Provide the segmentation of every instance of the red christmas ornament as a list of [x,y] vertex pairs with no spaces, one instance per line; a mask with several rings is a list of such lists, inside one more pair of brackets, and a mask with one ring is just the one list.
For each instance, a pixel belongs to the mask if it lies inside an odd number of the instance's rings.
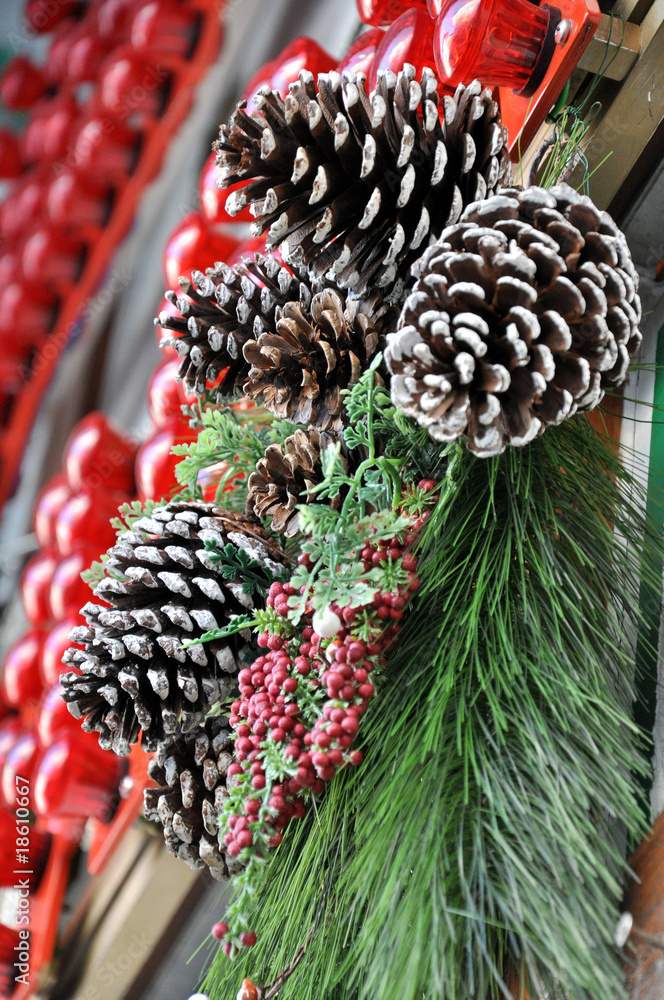
[[[34,287],[21,280],[15,280],[0,290],[0,338],[2,342],[2,350],[8,358],[24,361],[32,346],[39,344],[52,329],[57,315],[57,307],[54,297],[49,300],[36,297]],[[47,288],[39,288],[39,292],[49,292]]]
[[99,559],[100,551],[96,546],[94,549],[79,549],[58,563],[54,572],[49,593],[49,600],[51,611],[51,620],[56,621],[77,614],[84,605],[93,598],[90,587],[81,579],[81,573],[90,567],[93,562]]
[[101,750],[95,742],[84,741],[77,735],[68,733],[61,736],[44,754],[35,778],[34,789],[35,809],[38,815],[50,818],[77,817],[93,817],[102,822],[109,821],[119,801],[118,787],[123,767],[121,759],[111,752]]
[[20,779],[24,779],[32,791],[27,795],[33,806],[32,787],[34,775],[43,753],[37,739],[36,731],[28,730],[19,737],[7,755],[2,771],[1,782],[2,798],[7,809],[16,808],[17,787],[21,784]]
[[193,50],[199,33],[200,15],[196,9],[171,0],[155,0],[140,8],[134,16],[131,28],[131,43],[136,49],[156,53],[166,53],[187,57]]
[[137,159],[139,144],[139,134],[121,121],[100,113],[86,122],[75,137],[73,164],[80,171],[99,180],[122,187],[126,178],[133,170]]
[[216,261],[226,261],[236,248],[238,241],[230,235],[215,233],[206,224],[201,214],[197,212],[190,212],[172,232],[167,243],[163,259],[164,274],[166,287],[179,292],[179,276],[190,276],[192,270],[204,270]]
[[6,128],[0,129],[0,180],[12,179],[20,176],[23,170],[23,165],[19,141],[15,134]]
[[34,110],[23,137],[24,153],[27,160],[34,163],[59,161],[66,156],[80,113],[80,108],[72,93],[61,93],[55,98],[41,102],[39,108]]
[[153,499],[157,500],[168,497],[179,488],[174,470],[183,457],[170,454],[173,445],[195,440],[197,435],[187,424],[180,421],[173,421],[152,436],[139,450],[136,462],[136,482],[140,500]]
[[360,17],[364,23],[376,26],[385,26],[391,24],[405,11],[412,10],[427,11],[427,0],[357,0],[357,6]]
[[258,109],[255,103],[255,98],[259,90],[265,86],[271,88],[271,82],[272,74],[276,65],[276,61],[272,61],[263,64],[250,80],[243,92],[242,98],[247,101],[247,113],[257,113]]
[[10,751],[17,741],[20,736],[25,732],[25,726],[19,715],[13,715],[5,719],[0,724],[0,775],[6,759]]
[[42,282],[48,287],[64,295],[79,278],[84,264],[86,252],[83,244],[64,235],[53,226],[38,229],[25,243],[22,253],[22,268],[24,277],[31,282]]
[[47,211],[50,221],[56,226],[76,232],[88,226],[101,227],[109,217],[112,200],[112,196],[109,187],[95,187],[83,173],[67,168],[50,184],[47,196]]
[[272,70],[270,78],[270,87],[285,98],[289,91],[289,85],[298,79],[300,71],[305,69],[311,72],[316,80],[320,73],[326,73],[334,69],[337,61],[331,56],[314,40],[304,35],[293,40],[272,63]]
[[50,33],[61,22],[79,15],[83,9],[83,4],[78,0],[60,0],[56,3],[51,0],[28,0],[25,12],[28,22],[35,33]]
[[198,192],[202,215],[208,227],[214,232],[218,231],[218,227],[222,227],[239,223],[250,223],[255,221],[248,206],[234,217],[228,215],[225,209],[226,199],[234,192],[239,190],[250,181],[240,183],[223,190],[216,185],[220,169],[216,164],[216,154],[212,153],[206,161],[200,175]]
[[148,402],[151,418],[156,428],[161,429],[173,421],[183,419],[182,405],[194,405],[196,397],[186,393],[182,382],[175,381],[180,365],[179,359],[165,359],[155,370],[151,378],[148,388]]
[[126,493],[133,493],[134,487],[133,468],[137,450],[137,444],[113,425],[102,412],[91,412],[74,427],[65,446],[63,461],[63,469],[73,492],[83,490],[95,492],[101,488]]
[[62,734],[72,734],[75,739],[92,743],[98,746],[97,737],[92,734],[86,734],[81,728],[80,722],[72,716],[63,698],[64,688],[57,680],[46,693],[40,707],[36,725],[37,738],[42,748],[46,749],[57,741]]
[[97,82],[100,64],[109,52],[111,47],[108,39],[99,35],[91,25],[85,33],[75,40],[70,49],[66,69],[66,80],[69,85],[76,86],[85,82]]
[[[172,359],[177,359],[180,357],[172,347],[160,346],[162,338],[170,335],[170,331],[166,330],[155,321],[155,332],[157,344],[161,351],[163,358]],[[171,317],[181,316],[176,306],[164,297],[161,302],[157,311],[157,319],[164,313]]]
[[33,230],[43,216],[45,196],[48,182],[46,174],[40,170],[33,170],[31,173],[24,175],[12,189],[11,196],[2,203],[1,228],[2,234],[13,247],[27,234]]
[[368,79],[369,89],[375,89],[378,70],[391,70],[395,73],[400,72],[405,62],[415,66],[418,78],[425,66],[433,67],[433,40],[435,24],[427,12],[420,9],[413,9],[407,11],[398,18],[387,31],[377,48],[375,57],[371,67]]
[[114,55],[105,65],[100,76],[98,93],[100,106],[110,113],[124,119],[136,113],[158,116],[162,113],[166,100],[171,73],[156,61],[147,57],[146,53],[126,47],[119,53]]
[[25,56],[18,55],[7,63],[0,79],[0,97],[5,106],[13,110],[26,110],[32,107],[39,98],[43,95],[46,88],[46,82],[40,69]]
[[57,623],[46,636],[41,652],[40,666],[43,683],[45,688],[49,688],[58,682],[61,673],[71,671],[71,667],[64,664],[62,660],[65,652],[72,647],[82,648],[79,644],[73,643],[69,637],[73,628],[85,624],[83,617],[77,614],[72,615]]
[[143,4],[144,0],[106,0],[97,8],[96,17],[96,23],[99,36],[109,40],[109,48],[128,40],[131,32],[131,22],[136,12]]
[[340,74],[348,73],[361,74],[368,78],[377,48],[384,36],[384,32],[378,27],[374,27],[360,35],[350,47],[337,68]]
[[527,0],[449,0],[441,3],[435,29],[434,50],[438,75],[452,87],[478,78],[487,86],[505,86],[520,92],[528,84],[543,47],[549,24],[549,11]]
[[52,617],[49,599],[49,592],[57,564],[57,557],[52,552],[39,552],[30,559],[23,572],[19,587],[24,610],[29,621],[36,626],[46,626],[51,622]]
[[86,22],[70,21],[68,20],[58,26],[53,35],[44,67],[44,71],[49,84],[59,89],[66,80],[68,64],[71,50],[74,45],[86,32]]
[[7,653],[3,664],[1,681],[3,698],[9,706],[18,710],[25,707],[28,703],[37,701],[41,695],[43,688],[40,666],[41,653],[46,635],[42,629],[32,629],[12,645]]
[[58,473],[47,482],[38,495],[33,514],[33,524],[35,533],[40,546],[44,549],[55,546],[55,535],[54,524],[57,516],[62,507],[72,495],[72,491],[63,473]]
[[118,507],[128,499],[127,494],[117,492],[91,491],[83,491],[71,497],[62,507],[55,521],[56,544],[60,553],[64,556],[70,555],[79,547],[97,548],[99,552],[104,551],[116,541],[116,532],[110,523],[110,518],[118,516]]

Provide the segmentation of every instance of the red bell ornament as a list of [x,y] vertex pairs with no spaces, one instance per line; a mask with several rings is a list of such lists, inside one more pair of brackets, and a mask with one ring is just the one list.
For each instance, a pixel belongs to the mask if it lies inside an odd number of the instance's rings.
[[84,265],[86,253],[84,245],[80,242],[62,234],[55,228],[51,226],[39,229],[28,238],[23,248],[21,259],[23,274],[28,282],[44,282],[45,286],[63,296],[79,278]]
[[6,703],[14,709],[19,710],[31,702],[35,702],[42,696],[43,684],[40,668],[40,658],[46,634],[42,629],[32,629],[13,644],[6,654],[2,668],[1,683],[3,696]]
[[169,497],[179,487],[174,470],[183,457],[170,454],[174,445],[197,439],[196,434],[187,424],[180,421],[173,421],[152,436],[139,450],[136,462],[136,478],[139,500],[153,499],[158,500]]
[[197,212],[190,212],[172,232],[167,243],[163,259],[165,286],[179,293],[180,289],[178,278],[182,275],[190,277],[192,270],[203,270],[212,266],[215,261],[226,262],[237,246],[238,241],[230,235],[213,232],[206,224],[201,214]]
[[58,682],[61,673],[70,671],[72,668],[62,662],[64,654],[71,647],[83,648],[69,639],[71,631],[76,627],[86,623],[81,615],[76,614],[68,617],[57,623],[46,636],[42,649],[40,661],[41,674],[44,687],[48,689]]
[[138,445],[109,421],[104,413],[92,412],[82,419],[73,429],[65,446],[63,461],[64,472],[73,492],[84,490],[94,492],[100,489],[125,493],[132,493],[134,489],[134,462]]
[[123,762],[113,752],[101,750],[96,742],[85,742],[77,735],[69,733],[61,736],[44,754],[35,778],[34,791],[35,809],[38,815],[49,818],[82,817],[92,817],[102,822],[109,822],[119,802],[118,786],[123,772]]
[[64,734],[72,734],[75,739],[98,745],[97,736],[83,732],[80,722],[70,713],[66,703],[63,698],[64,689],[58,680],[50,688],[45,695],[40,706],[36,727],[37,737],[40,745],[44,750],[51,746]]
[[49,591],[49,599],[52,620],[56,621],[77,614],[84,605],[93,598],[91,588],[81,579],[81,573],[90,567],[93,562],[99,559],[100,551],[97,547],[93,549],[78,549],[71,555],[61,560],[57,565],[54,573]]
[[319,74],[328,72],[334,69],[337,61],[314,40],[306,36],[302,36],[293,40],[280,54],[273,62],[270,80],[271,88],[279,93],[285,98],[289,91],[290,84],[297,81],[301,70],[307,70],[311,72],[316,80]]
[[23,572],[19,587],[24,610],[29,621],[36,626],[44,626],[49,624],[52,619],[49,597],[49,593],[54,574],[57,567],[57,559],[55,555],[49,552],[39,552],[30,559]]
[[0,97],[5,106],[13,110],[26,110],[32,107],[39,98],[44,94],[46,87],[46,82],[40,69],[25,56],[17,55],[5,67],[0,78]]
[[25,14],[28,22],[35,33],[49,33],[61,22],[77,16],[83,10],[83,4],[78,0],[58,0],[54,2],[50,0],[28,0],[26,7]]
[[9,753],[19,738],[25,731],[25,726],[19,715],[14,715],[4,719],[0,724],[0,774]]
[[186,57],[193,51],[198,37],[200,25],[200,14],[196,9],[172,0],[154,0],[139,9],[133,19],[131,29],[131,43],[134,48],[145,52],[170,54]]
[[148,402],[151,418],[156,428],[161,429],[174,420],[183,420],[182,405],[194,405],[196,397],[186,393],[182,382],[175,380],[181,363],[178,358],[165,360],[157,367],[152,376],[148,388]]
[[66,79],[69,59],[71,51],[76,42],[85,34],[86,28],[85,22],[72,21],[68,20],[57,26],[52,37],[44,67],[44,73],[50,85],[58,89],[62,87]]
[[66,156],[81,110],[78,103],[71,93],[63,93],[50,100],[45,100],[34,110],[23,137],[23,146],[26,159],[32,163],[46,162],[55,163]]
[[120,53],[114,54],[105,64],[100,75],[98,95],[100,106],[110,113],[124,120],[135,114],[158,116],[162,113],[167,99],[172,73],[154,58],[149,58],[147,53],[126,47]]
[[63,556],[69,556],[79,547],[97,548],[99,552],[104,551],[116,542],[116,532],[109,520],[118,516],[118,507],[129,499],[127,494],[114,492],[108,493],[101,491],[82,491],[72,496],[62,507],[56,519],[55,530],[57,548]]
[[107,114],[101,113],[87,121],[79,131],[74,141],[73,160],[72,166],[82,172],[103,182],[122,187],[126,179],[132,172],[137,161],[140,140],[139,134],[118,118],[112,118]]
[[112,195],[109,186],[94,186],[94,178],[89,178],[80,172],[66,167],[59,176],[53,180],[48,190],[46,204],[49,220],[64,231],[79,232],[86,227],[102,227],[109,217],[112,204]]
[[528,0],[444,0],[436,5],[439,11],[435,29],[434,52],[438,76],[452,86],[469,83],[476,78],[488,86],[504,86],[528,96],[536,90],[543,78],[555,47],[555,30],[560,18],[559,13],[546,5],[539,6]]
[[251,223],[255,221],[248,206],[234,216],[230,216],[225,209],[226,200],[234,192],[242,189],[249,181],[239,183],[225,189],[220,189],[217,184],[220,172],[220,168],[216,165],[216,153],[212,153],[206,161],[200,175],[199,184],[199,200],[201,208],[201,213],[208,227],[215,232],[219,231],[217,227],[222,227],[221,233],[224,226],[240,223]]
[[403,13],[410,10],[428,11],[426,0],[357,0],[358,12],[362,21],[367,24],[375,26],[384,26],[392,24]]
[[66,82],[71,86],[76,86],[88,82],[97,82],[100,64],[108,54],[110,47],[108,39],[102,37],[89,25],[87,30],[72,44],[67,62],[66,75]]
[[10,195],[2,205],[1,226],[2,234],[13,248],[25,235],[29,234],[43,217],[45,196],[48,185],[48,179],[44,171],[38,170],[33,170],[28,174],[23,175],[12,188]]
[[435,24],[427,12],[419,9],[413,9],[407,11],[399,17],[385,33],[378,47],[369,73],[368,84],[370,90],[375,89],[378,70],[391,70],[395,73],[400,72],[405,62],[415,66],[418,78],[425,66],[433,67],[433,53],[432,49]]
[[12,179],[20,176],[23,170],[23,163],[20,144],[16,135],[5,127],[0,130],[0,179],[5,180]]
[[368,78],[377,48],[384,36],[383,30],[377,26],[362,33],[350,47],[337,67],[338,72],[343,75],[345,73],[362,74]]

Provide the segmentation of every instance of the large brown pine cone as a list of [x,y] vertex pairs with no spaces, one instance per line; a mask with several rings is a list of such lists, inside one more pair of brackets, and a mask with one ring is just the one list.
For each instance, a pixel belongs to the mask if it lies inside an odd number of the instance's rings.
[[256,520],[207,503],[174,502],[135,522],[109,551],[108,575],[93,592],[111,606],[87,604],[82,610],[88,624],[73,630],[71,640],[83,644],[85,649],[71,648],[65,655],[65,662],[77,670],[61,677],[65,700],[86,731],[98,731],[100,745],[124,756],[143,730],[142,746],[151,751],[168,735],[194,730],[201,725],[210,706],[231,694],[244,652],[248,652],[250,631],[205,643],[195,641],[208,631],[227,626],[235,615],[242,615],[264,605],[264,593],[284,569],[283,555]]
[[203,727],[193,733],[177,736],[159,744],[156,754],[148,766],[148,773],[155,785],[144,790],[144,813],[146,818],[162,826],[167,849],[194,869],[206,868],[217,880],[225,880],[242,869],[242,865],[221,851],[218,842],[218,818],[228,794],[226,787],[226,774],[233,757],[233,742],[227,717],[219,716],[207,719]]
[[301,302],[288,303],[282,309],[274,331],[267,331],[244,345],[244,356],[252,366],[243,390],[250,399],[262,399],[263,405],[277,416],[339,434],[343,426],[341,391],[357,382],[379,349],[381,331],[396,319],[396,312],[382,304],[377,296],[366,300],[346,299],[343,292],[327,288],[314,295],[308,308]]
[[250,367],[243,357],[243,348],[247,341],[274,330],[277,319],[286,303],[301,302],[305,309],[309,307],[313,290],[304,271],[284,268],[276,256],[256,254],[231,267],[221,262],[203,273],[194,270],[191,280],[180,277],[181,295],[167,291],[167,297],[177,308],[182,316],[174,317],[165,312],[155,319],[155,324],[172,333],[162,339],[161,345],[173,347],[182,358],[179,374],[188,391],[202,394],[207,382],[214,382],[221,373],[226,372],[215,388],[219,397],[240,393]]
[[640,345],[638,278],[624,237],[607,214],[565,184],[552,188],[505,189],[500,195],[467,208],[459,223],[445,229],[439,243],[429,248],[412,270],[418,282],[404,305],[397,331],[389,335],[385,361],[392,374],[391,389],[394,405],[428,429],[432,439],[446,443],[466,434],[468,447],[480,456],[498,455],[507,444],[524,445],[551,424],[598,405],[606,388],[624,382],[630,357]]
[[262,113],[248,115],[242,102],[226,127],[222,125],[217,145],[222,187],[248,180],[252,182],[230,196],[226,206],[231,215],[249,204],[258,220],[253,229],[257,234],[269,229],[268,247],[279,247],[286,263],[305,265],[318,277],[328,274],[340,286],[361,294],[375,286],[389,290],[399,277],[407,278],[408,268],[432,237],[437,238],[445,226],[457,220],[466,204],[493,194],[500,183],[509,183],[510,165],[497,102],[477,81],[440,101],[436,76],[427,68],[418,83],[414,68],[407,63],[400,74],[380,73],[375,92],[368,98],[364,78],[334,73],[319,75],[317,88],[311,73],[303,71],[284,101],[275,91],[261,90],[255,102]]
[[[316,500],[314,496],[308,496],[306,491],[321,482],[323,478],[321,452],[334,443],[334,439],[314,429],[305,430],[299,429],[282,444],[273,444],[268,447],[264,458],[258,461],[256,471],[249,476],[247,506],[250,511],[260,518],[270,517],[272,529],[289,537],[299,532],[299,513],[296,505]],[[340,505],[341,497],[337,495],[331,503],[333,509]],[[346,458],[340,455],[341,463],[347,468]]]

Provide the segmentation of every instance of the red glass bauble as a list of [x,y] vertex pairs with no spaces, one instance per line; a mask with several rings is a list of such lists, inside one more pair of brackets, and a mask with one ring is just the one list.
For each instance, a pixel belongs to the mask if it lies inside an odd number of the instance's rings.
[[79,644],[75,643],[69,638],[71,631],[76,627],[86,623],[82,615],[72,615],[57,623],[45,637],[40,662],[41,673],[44,687],[48,688],[57,683],[61,673],[71,671],[71,667],[63,663],[62,659],[66,650],[73,647],[82,648]]
[[357,6],[360,17],[364,23],[376,26],[384,26],[392,24],[401,14],[409,10],[427,11],[427,0],[357,0]]
[[54,743],[61,735],[70,733],[82,742],[91,742],[98,745],[97,736],[92,734],[86,734],[81,728],[81,723],[70,713],[66,703],[63,698],[64,689],[59,681],[56,681],[45,694],[40,706],[36,726],[37,737],[41,748],[46,749]]
[[504,86],[519,91],[527,85],[542,49],[549,22],[548,11],[527,0],[449,0],[441,4],[433,43],[438,76],[450,85],[467,84],[477,77],[487,86]]
[[385,33],[383,38],[377,48],[375,57],[369,73],[368,84],[370,90],[375,88],[378,71],[383,70],[392,70],[395,74],[402,70],[404,63],[411,63],[415,68],[418,79],[424,66],[433,67],[433,39],[435,24],[427,12],[420,9],[406,10]]
[[233,193],[240,190],[250,182],[244,181],[224,189],[219,188],[217,184],[220,169],[216,164],[216,153],[212,153],[207,160],[200,175],[199,184],[199,197],[201,208],[201,213],[207,225],[211,230],[215,231],[216,227],[241,223],[251,223],[255,221],[248,206],[234,216],[229,215],[225,207],[227,198]]
[[183,457],[170,454],[174,445],[197,439],[196,432],[181,421],[173,421],[152,436],[139,450],[136,462],[136,480],[139,500],[167,498],[179,488],[174,470]]
[[55,226],[76,232],[87,226],[103,226],[109,216],[112,200],[109,186],[94,187],[85,175],[78,171],[66,168],[50,185],[47,196],[47,211],[49,219]]
[[362,33],[351,46],[337,67],[339,74],[352,73],[357,75],[362,74],[368,78],[377,48],[384,36],[383,30],[377,26]]
[[100,114],[85,123],[76,136],[74,142],[74,164],[78,170],[104,183],[111,183],[121,188],[133,170],[138,156],[139,134],[118,119],[111,119],[108,115]]
[[54,573],[49,593],[52,620],[56,621],[77,614],[83,606],[93,598],[91,589],[81,578],[81,573],[90,567],[93,562],[99,559],[100,552],[96,547],[92,549],[79,549],[59,562]]
[[[0,808],[0,887],[12,887],[16,882],[17,877],[23,877],[28,880],[28,887],[31,891],[37,889],[47,858],[51,839],[49,834],[34,828],[31,824],[28,833],[17,833],[17,818],[23,831],[28,822],[28,818],[23,811],[29,808],[22,803],[30,796],[22,796],[22,790],[27,786],[21,785],[15,792],[15,799],[12,811]],[[17,850],[22,854],[27,854],[29,863],[25,866],[26,876],[17,876],[15,872],[23,867],[23,863],[17,865]],[[28,851],[23,852],[24,844],[17,841],[17,836],[27,836],[29,841]],[[17,816],[16,809],[22,810]]]
[[96,742],[84,742],[76,735],[69,733],[59,737],[45,752],[35,778],[34,789],[35,808],[38,815],[51,818],[66,817],[93,817],[102,822],[108,822],[119,802],[118,787],[123,768],[121,759],[111,752],[101,750]]
[[24,151],[26,159],[31,162],[55,162],[65,157],[80,114],[80,108],[72,93],[63,93],[50,100],[41,102],[39,109],[34,112],[24,134]]
[[[264,234],[251,238],[240,243],[233,254],[229,257],[227,262],[229,266],[233,266],[241,262],[246,257],[251,257],[256,253],[267,254],[266,243],[268,235],[266,231]],[[269,252],[271,256],[277,259],[283,267],[283,262],[277,248]]]
[[272,63],[272,70],[270,81],[271,88],[285,98],[289,91],[289,85],[297,81],[301,70],[309,70],[317,81],[319,74],[329,72],[336,68],[336,60],[328,53],[313,39],[305,36],[300,36],[291,42]]
[[46,635],[42,629],[31,629],[9,648],[4,660],[1,679],[3,698],[10,707],[18,710],[40,698],[43,688],[40,666],[41,653]]
[[186,56],[192,52],[198,35],[200,20],[199,12],[193,7],[189,7],[173,0],[156,0],[146,4],[137,11],[133,19],[131,29],[131,44],[138,50],[156,53],[165,53]]
[[46,174],[40,170],[34,170],[19,179],[18,183],[13,186],[10,197],[2,205],[1,229],[3,235],[14,248],[22,238],[33,230],[43,216],[45,199],[48,182]]
[[23,957],[30,957],[26,927],[20,929],[24,932],[20,935],[18,927],[9,927],[0,923],[0,996],[10,997],[14,991],[16,981],[15,976],[20,973],[15,963],[20,961],[20,957],[23,949]]
[[102,37],[108,39],[112,46],[118,45],[129,40],[131,28],[131,22],[136,12],[143,4],[145,0],[106,0],[97,8],[96,19],[97,33]]
[[202,215],[197,212],[190,212],[172,232],[167,243],[163,259],[164,274],[166,287],[179,293],[179,276],[190,276],[192,270],[200,270],[204,272],[207,267],[211,267],[215,261],[226,261],[236,248],[238,241],[229,235],[216,233],[207,226]]
[[32,787],[35,773],[43,752],[38,742],[36,731],[28,730],[19,737],[7,755],[2,771],[1,782],[2,799],[6,808],[16,808],[16,789],[21,783],[19,779],[25,779],[25,783],[30,786],[31,791],[28,795],[31,807],[33,806]]
[[50,552],[38,552],[28,562],[23,572],[20,583],[20,592],[23,605],[28,620],[35,626],[46,626],[51,622],[52,618],[49,600],[49,593],[52,581],[57,565],[57,557]]
[[[7,357],[24,359],[30,347],[43,341],[44,337],[52,330],[57,314],[56,303],[54,297],[51,301],[39,299],[33,286],[22,278],[10,283],[0,290],[0,335],[2,339],[2,349]],[[38,289],[39,293],[49,291],[43,286]]]
[[76,86],[86,82],[97,82],[100,64],[108,54],[110,47],[108,39],[100,36],[90,25],[85,33],[75,40],[70,49],[67,63],[66,80],[69,85]]
[[28,0],[25,11],[25,15],[32,30],[37,33],[49,33],[61,22],[79,15],[83,9],[83,3],[79,0],[59,0],[55,3],[51,0]]
[[27,239],[22,252],[22,268],[24,277],[30,282],[43,282],[49,287],[64,295],[80,276],[85,260],[85,249],[82,243],[64,235],[53,226],[38,229]]
[[44,67],[45,76],[52,87],[61,88],[66,80],[68,63],[72,46],[87,32],[85,23],[74,21],[66,21],[57,27],[51,40],[46,61]]
[[0,180],[12,179],[20,176],[23,170],[23,163],[21,153],[21,147],[17,136],[12,132],[5,128],[0,128]]
[[60,510],[64,504],[72,495],[72,491],[63,473],[56,473],[44,486],[39,494],[34,508],[33,519],[34,530],[41,548],[48,548],[55,546],[55,539],[54,522]]
[[25,56],[17,55],[7,63],[0,78],[0,97],[5,106],[13,110],[26,110],[32,107],[43,94],[46,87],[46,82],[40,69]]
[[0,775],[6,759],[10,751],[20,737],[26,730],[25,725],[19,715],[13,715],[0,721]]
[[160,429],[174,420],[183,420],[182,405],[192,406],[195,402],[196,397],[192,394],[187,394],[181,381],[175,381],[180,365],[179,357],[174,359],[165,359],[156,369],[151,378],[148,389],[148,403],[150,412],[155,428]]
[[92,412],[82,419],[73,429],[65,446],[63,468],[73,492],[82,490],[133,493],[134,487],[133,471],[137,448],[136,443],[112,424],[102,412]]
[[156,116],[162,113],[167,97],[171,74],[169,70],[159,65],[158,60],[150,59],[144,53],[125,46],[120,53],[114,53],[110,60],[105,63],[99,81],[99,103],[102,108],[112,114],[125,117],[138,113]]
[[71,555],[76,549],[82,547],[97,548],[100,554],[116,542],[116,532],[110,523],[110,519],[118,516],[118,507],[129,499],[128,494],[116,492],[110,493],[98,490],[93,492],[85,490],[76,494],[66,501],[56,518],[55,525],[56,544],[59,551],[63,556]]
[[246,86],[241,97],[247,101],[247,113],[256,113],[258,110],[255,103],[255,98],[259,90],[265,87],[272,88],[271,80],[273,71],[277,62],[271,61],[264,64],[259,68]]

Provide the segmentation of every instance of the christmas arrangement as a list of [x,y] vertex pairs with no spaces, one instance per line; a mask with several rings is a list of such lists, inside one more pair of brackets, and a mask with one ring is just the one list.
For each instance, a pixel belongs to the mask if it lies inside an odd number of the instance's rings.
[[[587,416],[624,381],[640,343],[638,281],[624,237],[609,216],[568,185],[514,187],[498,105],[477,81],[443,96],[434,73],[406,67],[381,74],[371,94],[362,76],[302,72],[285,99],[267,87],[258,93],[255,113],[240,104],[215,147],[231,214],[249,206],[266,247],[233,264],[209,261],[167,294],[172,310],[157,319],[180,359],[179,377],[201,400],[190,414],[198,439],[178,447],[180,492],[171,499],[126,507],[116,542],[89,574],[96,600],[84,606],[62,681],[69,709],[103,746],[125,756],[137,740],[153,754],[144,814],[162,826],[166,845],[179,859],[235,883],[233,898],[211,936],[221,943],[203,987],[211,998],[321,997],[471,1000],[529,995],[594,1000],[623,997],[621,959],[612,942],[626,870],[625,847],[645,831],[640,779],[646,771],[643,739],[632,720],[635,635],[644,550],[655,544],[628,461]],[[200,475],[217,470],[216,497],[204,502]]]

